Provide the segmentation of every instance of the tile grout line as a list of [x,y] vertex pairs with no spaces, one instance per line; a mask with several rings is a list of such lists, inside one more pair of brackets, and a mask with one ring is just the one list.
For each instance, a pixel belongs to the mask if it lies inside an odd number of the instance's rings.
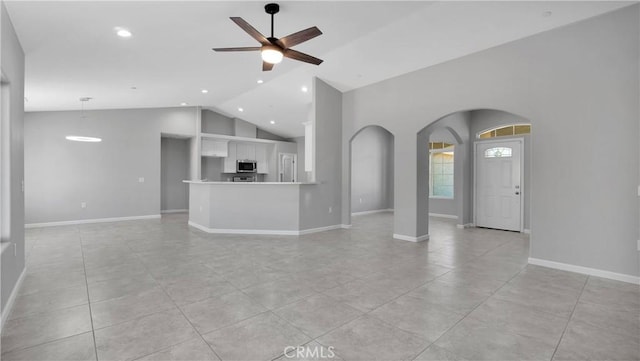
[[581,291],[576,300],[576,302],[573,308],[561,335],[557,343],[553,353],[550,360],[553,360],[558,349],[569,325],[579,302],[582,295],[591,276],[587,276],[585,280],[582,288]]
[[[139,255],[135,252],[127,245],[130,250],[140,262],[150,276],[158,285],[180,313],[198,335],[201,339],[219,360],[223,360],[222,359],[208,342],[204,339],[202,335],[189,319],[184,313],[183,311],[168,293],[163,285],[156,279],[147,266],[142,260]],[[141,356],[135,359],[138,359],[152,354],[163,350],[167,350],[174,346],[181,344],[182,342],[173,344],[163,349],[154,351],[146,355]],[[231,284],[231,286],[235,288],[235,286]],[[189,341],[188,339],[183,342]]]
[[[412,360],[416,358],[434,344],[440,339],[469,316],[471,313],[487,302],[488,298],[489,299],[498,292],[510,282],[524,271],[527,267],[524,267],[501,286],[494,291],[490,293],[490,295],[481,302],[475,307],[464,315],[463,317],[450,327],[446,330],[436,339],[429,345],[423,349],[418,353],[416,355]],[[454,352],[445,348],[449,352],[457,356]]]
[[88,284],[86,267],[84,251],[84,246],[82,240],[82,235],[79,229],[77,229],[78,234],[80,241],[80,247],[82,256],[86,290],[87,294],[87,299],[89,311],[90,320],[91,324],[91,329],[94,347],[94,352],[96,361],[98,361],[97,344],[95,334],[95,330],[93,320],[93,316],[91,306],[91,301],[89,292],[89,288]]

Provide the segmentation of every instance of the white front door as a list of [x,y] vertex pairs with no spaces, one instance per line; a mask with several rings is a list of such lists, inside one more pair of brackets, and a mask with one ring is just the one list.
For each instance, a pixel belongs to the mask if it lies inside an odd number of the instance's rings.
[[522,139],[511,139],[502,141],[484,141],[476,142],[475,163],[475,187],[476,201],[475,212],[476,226],[515,231],[522,231],[522,167]]

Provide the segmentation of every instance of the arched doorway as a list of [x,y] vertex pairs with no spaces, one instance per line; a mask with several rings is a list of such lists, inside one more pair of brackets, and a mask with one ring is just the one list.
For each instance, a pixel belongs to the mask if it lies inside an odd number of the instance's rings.
[[[355,216],[393,211],[394,203],[394,135],[385,128],[378,126],[367,126],[355,133],[349,142],[350,150],[349,185],[350,195],[348,199],[349,203],[349,216]],[[387,217],[389,224],[387,228],[392,229],[392,217]]]
[[[529,218],[531,199],[530,179],[531,173],[530,131],[531,125],[529,120],[508,112],[490,109],[476,109],[452,113],[431,123],[420,131],[417,136],[418,162],[418,197],[431,220],[433,217],[448,218],[455,222],[458,228],[475,227],[476,208],[477,204],[474,175],[475,143],[496,140],[523,139],[523,178],[519,194],[521,198],[523,227],[525,234],[530,232]],[[442,152],[449,156],[433,156]],[[437,230],[430,227],[429,233]]]

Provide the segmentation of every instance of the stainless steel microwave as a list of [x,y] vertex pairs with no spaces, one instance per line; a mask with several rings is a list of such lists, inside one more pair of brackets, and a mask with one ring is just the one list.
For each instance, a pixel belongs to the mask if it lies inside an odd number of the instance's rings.
[[253,173],[257,172],[257,162],[252,160],[237,160],[237,173]]

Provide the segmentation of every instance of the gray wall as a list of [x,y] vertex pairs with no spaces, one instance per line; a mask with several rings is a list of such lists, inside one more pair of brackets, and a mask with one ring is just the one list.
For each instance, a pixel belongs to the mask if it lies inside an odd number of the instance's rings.
[[341,186],[343,182],[341,169],[339,167],[343,147],[341,143],[342,135],[342,93],[318,78],[314,78],[313,84],[314,102],[314,108],[312,112],[312,120],[315,124],[315,181],[319,183],[314,186],[301,187],[300,202],[300,229],[310,229],[341,224],[342,210]]
[[295,142],[297,146],[297,158],[298,162],[297,169],[297,178],[299,182],[307,182],[307,173],[305,170],[305,138],[304,136],[298,137],[289,140]]
[[172,210],[188,210],[188,185],[182,181],[189,179],[189,159],[190,155],[189,144],[189,139],[180,139],[163,137],[161,140],[161,211]]
[[[501,111],[489,110],[475,110],[471,112],[470,130],[473,141],[476,141],[475,137],[479,133],[488,129],[495,128],[501,126],[515,124],[526,124],[530,121],[517,115]],[[521,135],[516,137],[524,138],[524,178],[522,186],[523,191],[524,213],[524,228],[530,230],[530,216],[531,194],[529,187],[531,180],[531,137],[535,135],[535,129],[532,128],[532,135]],[[509,138],[507,137],[501,137],[500,139]]]
[[[85,112],[87,118],[81,123],[79,111],[52,112],[34,112],[26,114],[25,129],[25,161],[26,223],[38,223],[119,217],[157,215],[161,207],[160,171],[161,134],[171,134],[189,137],[194,137],[198,108],[164,108],[156,109],[101,110]],[[103,141],[99,143],[72,142],[65,139],[66,135],[77,133],[88,134],[101,137]],[[81,202],[86,202],[87,208],[81,208]],[[139,177],[144,177],[144,183],[139,183]]]
[[[202,127],[201,129],[203,133],[226,135],[234,136],[253,137],[261,139],[267,139],[281,141],[288,141],[285,138],[262,129],[256,127],[255,133],[252,128],[256,126],[241,119],[233,119],[208,109],[202,109]],[[242,129],[242,125],[249,126],[250,134],[238,134],[236,131],[236,120]]]
[[392,190],[393,172],[393,135],[381,127],[367,127],[358,133],[351,142],[351,212],[353,213],[393,208]]
[[[395,134],[396,161],[394,233],[419,237],[429,232],[425,221],[429,206],[419,202],[417,169],[418,159],[416,134],[428,124],[448,114],[471,109],[500,109],[530,119],[535,133],[531,138],[531,257],[631,275],[639,275],[637,246],[639,219],[637,192],[639,168],[638,132],[639,122],[639,61],[638,4],[627,8],[490,49],[345,93],[343,101],[343,140],[367,125],[381,125]],[[609,153],[593,145],[597,142],[616,144],[616,161],[611,161]],[[343,185],[344,198],[349,196],[349,189]],[[343,164],[349,165],[348,157],[343,153]]]
[[204,133],[216,134],[234,136],[235,134],[235,123],[234,119],[225,116],[211,110],[203,109],[201,119],[202,124],[201,131]]
[[230,175],[223,174],[224,170],[224,158],[218,157],[202,157],[201,161],[202,173],[201,171],[202,179],[206,179],[209,181],[226,181]]
[[[224,230],[258,230],[281,231],[299,231],[299,206],[300,188],[309,186],[279,184],[275,185],[246,183],[242,184],[197,184],[191,184],[190,191],[190,221],[209,228]],[[239,199],[251,199],[250,204],[242,203]]]
[[[10,206],[9,215],[10,230],[8,239],[1,239],[13,243],[13,247],[9,246],[1,256],[1,283],[0,296],[2,313],[4,317],[6,304],[24,268],[25,261],[24,228],[24,194],[21,189],[24,176],[24,154],[23,150],[24,114],[24,53],[16,35],[14,29],[3,2],[0,2],[1,27],[0,32],[0,67],[9,84],[10,89],[9,130],[10,135],[9,154],[10,170],[9,174],[1,174],[0,177],[9,177]],[[7,233],[3,230],[3,235]]]

